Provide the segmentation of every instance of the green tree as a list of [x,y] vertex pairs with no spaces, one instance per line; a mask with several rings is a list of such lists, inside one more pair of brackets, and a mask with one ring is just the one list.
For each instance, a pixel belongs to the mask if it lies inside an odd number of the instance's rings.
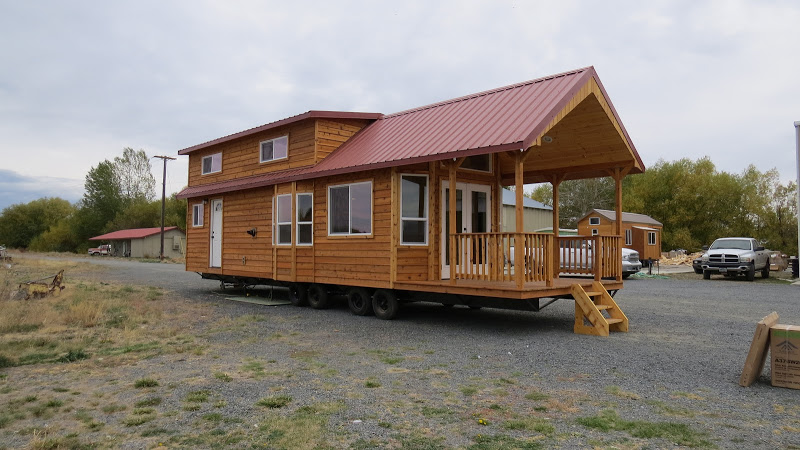
[[151,171],[150,160],[143,149],[136,151],[129,147],[124,148],[122,157],[115,157],[113,162],[114,166],[114,170],[118,181],[120,195],[125,204],[141,200],[152,200],[155,195],[155,185],[156,183]]
[[46,197],[23,204],[15,204],[4,209],[0,215],[0,243],[13,248],[27,248],[33,239],[55,225],[64,218],[74,213],[75,209],[68,201],[60,198],[52,198]]
[[[576,228],[578,220],[594,208],[603,209],[615,209],[614,199],[615,183],[611,177],[599,178],[563,181],[559,186],[559,227],[564,228]],[[552,207],[552,185],[548,183],[536,185],[532,192],[526,195],[531,198]]]

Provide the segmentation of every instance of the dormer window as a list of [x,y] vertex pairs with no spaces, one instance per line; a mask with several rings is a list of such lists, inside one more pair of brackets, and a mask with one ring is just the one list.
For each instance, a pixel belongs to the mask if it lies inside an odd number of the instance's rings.
[[263,163],[287,158],[288,150],[288,136],[283,136],[281,137],[260,142],[260,162]]

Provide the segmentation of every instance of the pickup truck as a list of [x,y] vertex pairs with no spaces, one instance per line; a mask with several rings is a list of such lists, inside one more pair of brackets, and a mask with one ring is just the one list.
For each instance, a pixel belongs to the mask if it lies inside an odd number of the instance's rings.
[[760,271],[762,278],[768,278],[770,269],[769,251],[764,249],[756,239],[738,237],[736,238],[721,238],[714,241],[701,258],[701,266],[704,279],[710,279],[712,274],[721,274],[727,277],[735,277],[741,274],[745,275],[748,281],[753,281],[756,271]]
[[96,248],[92,248],[88,249],[88,254],[91,256],[107,256],[111,254],[111,245],[107,244],[103,244],[105,245],[101,245]]

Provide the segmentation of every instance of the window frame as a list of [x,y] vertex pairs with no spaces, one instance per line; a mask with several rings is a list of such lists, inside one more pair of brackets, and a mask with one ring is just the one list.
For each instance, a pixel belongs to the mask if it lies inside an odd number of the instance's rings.
[[204,227],[204,207],[203,203],[196,203],[192,205],[193,209],[192,216],[192,227]]
[[633,245],[632,229],[626,229],[625,232],[625,245]]
[[476,172],[483,173],[493,173],[493,159],[494,159],[492,154],[488,154],[484,155],[475,155],[467,156],[465,159],[474,157],[475,156],[488,156],[489,167],[488,170],[478,169],[473,168],[463,167],[463,162],[459,169],[459,170],[463,170]]
[[[372,237],[374,228],[374,191],[373,180],[361,181],[331,185],[327,185],[327,229],[329,237],[349,237],[353,236],[364,237]],[[369,229],[370,231],[366,233],[352,233],[352,207],[351,196],[348,195],[348,232],[332,232],[332,226],[333,223],[331,214],[332,214],[331,202],[332,198],[331,194],[331,190],[337,188],[348,187],[348,192],[351,192],[352,187],[358,185],[369,185],[370,200]]]
[[[400,236],[400,245],[411,246],[428,246],[429,224],[429,208],[430,182],[428,174],[421,174],[407,173],[400,175],[400,228],[399,232]],[[402,189],[404,177],[419,177],[425,179],[424,206],[423,204],[424,217],[420,218],[414,217],[407,217],[403,216],[403,193]],[[406,221],[411,221],[424,222],[424,242],[405,242],[403,231],[403,223]]]
[[599,225],[600,223],[600,217],[590,217],[589,220],[589,225],[592,226]]
[[[259,158],[259,162],[260,164],[273,162],[288,159],[289,145],[289,134],[281,136],[275,138],[267,139],[259,142],[258,148]],[[278,158],[274,157],[274,142],[282,139],[286,139],[286,155],[282,157]],[[269,142],[273,142],[273,159],[263,159],[263,150],[262,145]]]
[[[295,241],[295,246],[313,246],[314,242],[314,228],[313,224],[314,216],[314,207],[313,192],[304,192],[302,193],[296,193],[295,202],[295,210],[293,216],[296,222],[295,229],[296,236]],[[300,196],[309,196],[311,199],[311,221],[300,221],[298,215],[300,211],[297,205],[299,205],[299,200]],[[311,241],[307,243],[300,242],[300,225],[310,225],[311,229]]]
[[[294,240],[294,237],[292,231],[293,214],[291,205],[292,199],[292,194],[280,194],[274,196],[273,201],[273,245],[280,246],[291,246]],[[290,203],[289,221],[280,221],[279,206],[280,198],[288,198]],[[280,242],[280,226],[284,226],[289,225],[290,236],[289,237],[289,242]]]
[[[656,232],[654,231],[648,231],[648,245],[653,245],[654,247],[657,243],[657,239]],[[652,243],[651,240],[651,236],[652,238]]]
[[[201,162],[201,175],[208,175],[222,172],[222,152],[218,152],[213,154],[202,157]],[[211,159],[211,166],[210,171],[206,172],[204,171],[205,163],[206,159]],[[219,156],[219,166],[218,170],[214,171],[214,157]]]
[[599,230],[597,229],[592,229],[591,232],[592,236],[600,235],[599,234]]

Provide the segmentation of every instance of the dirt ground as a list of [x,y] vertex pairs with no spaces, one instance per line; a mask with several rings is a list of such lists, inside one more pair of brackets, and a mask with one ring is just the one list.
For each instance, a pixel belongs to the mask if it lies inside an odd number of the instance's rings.
[[[785,323],[800,323],[796,305],[800,290],[780,280],[737,281],[724,279],[706,281],[691,273],[630,280],[616,298],[631,320],[631,332],[602,338],[572,334],[573,302],[561,300],[539,313],[447,308],[432,304],[406,305],[397,321],[354,316],[342,305],[323,311],[287,306],[267,306],[228,299],[284,299],[284,291],[229,292],[177,265],[56,257],[48,259],[16,257],[13,269],[0,273],[0,336],[0,448],[448,448],[671,448],[676,447],[797,448],[800,441],[800,391],[770,387],[769,367],[750,389],[736,385],[756,321],[775,309]],[[29,301],[6,300],[17,281],[49,274],[65,267],[67,289],[57,297]]]

